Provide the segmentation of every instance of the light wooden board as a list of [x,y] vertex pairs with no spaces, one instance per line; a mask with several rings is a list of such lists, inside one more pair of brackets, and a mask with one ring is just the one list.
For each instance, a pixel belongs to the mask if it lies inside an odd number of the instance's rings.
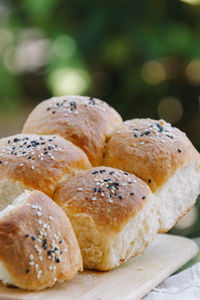
[[1,284],[0,285],[0,299],[6,300],[8,299],[17,300],[28,299],[39,300],[43,299],[76,300],[130,300],[139,299],[148,293],[153,288],[184,264],[196,255],[198,250],[196,244],[192,241],[182,237],[164,234],[158,236],[154,242],[148,248],[143,255],[133,258],[119,267],[109,272],[102,272],[86,271],[76,276],[69,282],[57,284],[51,289],[47,289],[39,292],[29,292],[18,289],[8,288]]

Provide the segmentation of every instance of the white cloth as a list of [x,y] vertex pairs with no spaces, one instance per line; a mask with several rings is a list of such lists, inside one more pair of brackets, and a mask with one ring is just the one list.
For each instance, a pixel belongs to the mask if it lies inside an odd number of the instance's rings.
[[197,263],[191,267],[175,275],[173,275],[168,278],[163,282],[151,291],[148,295],[144,297],[144,300],[200,300],[200,263]]

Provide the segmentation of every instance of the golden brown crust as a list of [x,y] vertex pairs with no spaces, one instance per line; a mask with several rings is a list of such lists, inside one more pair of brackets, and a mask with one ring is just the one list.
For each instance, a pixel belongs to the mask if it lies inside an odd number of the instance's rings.
[[61,97],[54,97],[39,104],[32,112],[28,118],[24,126],[23,131],[25,133],[48,134],[58,134],[67,140],[69,140],[73,143],[81,148],[88,156],[92,164],[96,166],[101,164],[106,138],[108,137],[113,126],[122,122],[120,115],[111,107],[103,101],[91,97],[71,96],[63,96]]
[[41,289],[54,284],[56,280],[61,281],[72,278],[78,270],[82,270],[82,260],[79,247],[74,232],[68,219],[60,207],[55,204],[52,200],[42,193],[37,191],[32,191],[27,200],[23,201],[13,209],[3,216],[0,215],[0,259],[10,274],[15,285],[25,289]]
[[190,163],[196,162],[200,162],[200,155],[183,132],[162,120],[157,121],[150,119],[132,119],[134,120],[127,121],[117,126],[113,132],[107,144],[103,163],[108,166],[115,167],[134,174],[147,182],[153,191],[164,184],[175,172],[179,168]]
[[70,215],[82,213],[92,217],[93,221],[103,230],[109,232],[120,232],[121,230],[129,221],[133,217],[141,210],[144,204],[148,199],[151,194],[151,192],[147,184],[135,176],[117,169],[102,167],[94,168],[82,172],[68,181],[59,184],[53,198],[64,210],[67,214],[70,210]]
[[86,155],[83,151],[71,143],[58,136],[42,136],[30,134],[20,134],[6,138],[0,140],[0,179],[8,178],[23,183],[27,188],[31,188],[39,190],[45,193],[49,196],[52,196],[55,187],[60,178],[66,174],[76,169],[86,169],[91,167]]

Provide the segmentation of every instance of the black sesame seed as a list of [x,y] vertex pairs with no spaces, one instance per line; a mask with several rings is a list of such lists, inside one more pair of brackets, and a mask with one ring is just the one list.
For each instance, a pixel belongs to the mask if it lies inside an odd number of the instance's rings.
[[163,127],[158,123],[156,123],[157,128],[158,126],[159,132],[161,132],[163,131]]
[[55,114],[56,113],[55,109],[53,112],[52,110],[52,114]]
[[59,263],[60,263],[60,259],[58,258],[56,258],[56,262]]
[[30,271],[30,269],[26,269],[26,273],[27,275]]
[[27,234],[25,236],[26,238],[30,236],[31,235]]
[[44,154],[48,154],[48,151],[45,151]]
[[122,199],[124,198],[120,195],[119,198]]
[[31,236],[32,240],[35,241],[37,239],[33,236]]
[[182,151],[181,149],[177,149],[177,150],[180,154]]
[[113,171],[109,172],[109,175],[111,175],[115,173],[116,172]]
[[60,251],[60,256],[63,252],[64,251]]
[[97,169],[96,171],[92,172],[92,174],[97,174],[98,173]]
[[62,240],[60,240],[59,243],[62,243]]
[[146,199],[146,196],[143,196],[142,199]]
[[58,249],[56,246],[54,250],[57,251]]
[[29,160],[33,157],[31,156],[29,156],[28,159]]
[[15,142],[17,142],[21,140],[19,138],[15,138],[14,141]]
[[47,110],[48,111],[52,108],[48,107]]
[[173,139],[173,136],[166,134],[166,137],[168,137],[172,139]]
[[128,182],[128,184],[132,184],[132,182]]
[[123,172],[125,173],[123,174],[127,176],[129,174],[127,172]]
[[4,162],[0,161],[0,165],[1,164]]
[[132,196],[135,194],[132,192],[129,194]]
[[135,133],[134,136],[136,138],[139,136]]
[[148,179],[148,182],[151,183],[151,179]]
[[45,247],[47,243],[47,239],[44,239],[42,246],[44,248]]
[[95,192],[97,192],[97,188],[95,186],[94,191]]
[[148,135],[152,133],[149,131],[147,131],[143,134]]
[[12,141],[8,140],[8,144]]

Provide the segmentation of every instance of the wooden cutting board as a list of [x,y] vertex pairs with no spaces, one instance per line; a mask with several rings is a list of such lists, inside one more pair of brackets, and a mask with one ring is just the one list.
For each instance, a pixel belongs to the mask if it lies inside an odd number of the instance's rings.
[[186,238],[165,234],[160,234],[156,239],[146,250],[143,255],[141,255],[130,260],[114,270],[107,272],[84,271],[76,276],[70,281],[65,283],[56,284],[53,288],[44,290],[39,292],[29,292],[14,288],[8,288],[1,284],[0,285],[0,299],[6,300],[9,299],[15,300],[28,299],[39,300],[44,299],[75,300],[130,300],[139,299],[148,293],[153,288],[174,272],[197,254],[198,248],[194,242]]

